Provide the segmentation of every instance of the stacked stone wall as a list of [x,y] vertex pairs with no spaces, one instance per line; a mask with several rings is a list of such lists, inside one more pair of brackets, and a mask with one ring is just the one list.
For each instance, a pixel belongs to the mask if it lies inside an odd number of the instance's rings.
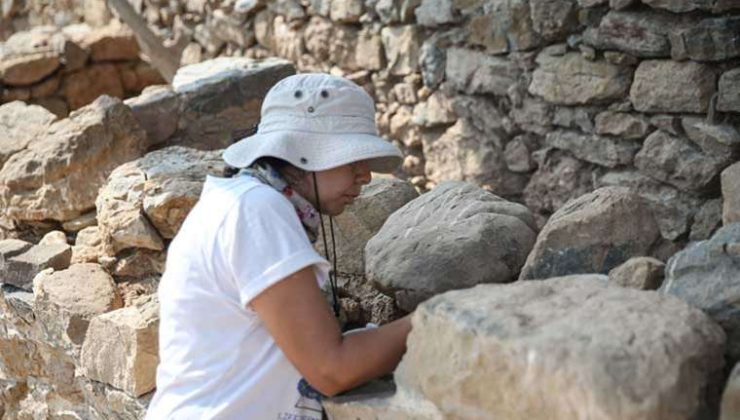
[[172,1],[167,5],[145,0],[141,12],[160,32],[192,39],[181,57],[186,64],[221,55],[256,57],[278,55],[294,62],[299,72],[318,71],[344,75],[364,86],[377,99],[377,120],[383,134],[399,144],[407,154],[402,171],[418,187],[425,190],[444,180],[469,180],[505,197],[526,203],[536,213],[540,225],[566,201],[602,186],[629,186],[650,200],[659,214],[662,236],[671,241],[706,239],[707,225],[720,226],[718,174],[738,157],[740,105],[740,5],[731,1],[516,0],[301,1]]

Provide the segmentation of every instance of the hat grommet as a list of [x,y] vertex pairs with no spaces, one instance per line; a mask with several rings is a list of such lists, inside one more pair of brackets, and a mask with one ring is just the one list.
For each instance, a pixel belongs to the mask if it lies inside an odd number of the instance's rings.
[[308,163],[308,161],[305,157],[301,157],[300,160],[301,163],[304,164]]
[[328,98],[329,94],[328,91],[324,90],[323,89],[320,93],[321,97],[324,98]]
[[314,108],[313,106],[309,106],[307,109],[307,110],[309,113],[313,113],[314,112]]
[[302,91],[300,90],[296,90],[294,93],[294,97],[297,98],[301,98],[302,96]]

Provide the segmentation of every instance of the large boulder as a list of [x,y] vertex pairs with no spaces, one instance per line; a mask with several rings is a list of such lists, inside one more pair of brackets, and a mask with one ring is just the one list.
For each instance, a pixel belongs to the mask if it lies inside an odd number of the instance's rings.
[[394,296],[399,307],[410,311],[420,302],[438,293],[453,289],[468,287],[479,283],[508,282],[515,278],[534,242],[536,227],[531,213],[524,206],[504,200],[471,184],[460,182],[444,182],[433,190],[410,202],[391,215],[377,234],[368,243],[365,249],[366,276],[382,290]]
[[694,306],[703,310],[720,324],[727,334],[727,354],[731,363],[737,361],[740,357],[740,287],[740,223],[735,223],[721,228],[710,240],[695,243],[672,257],[667,263],[665,280],[660,290],[664,294],[676,296]]
[[539,234],[533,250],[529,255],[520,275],[519,279],[544,279],[556,276],[586,273],[605,273],[632,257],[649,255],[661,239],[659,227],[646,200],[626,188],[616,187],[605,187],[568,202],[552,216]]
[[[722,353],[725,337],[720,327],[702,312],[676,299],[655,293],[607,286],[600,275],[580,275],[539,282],[519,282],[503,285],[479,285],[471,289],[449,292],[421,304],[413,316],[406,354],[394,374],[398,390],[392,398],[381,395],[364,403],[356,400],[352,418],[366,419],[385,418],[459,418],[524,420],[599,419],[612,420],[712,418],[716,406],[723,365]],[[404,413],[394,417],[376,413]]]
[[91,321],[81,350],[80,361],[83,375],[93,380],[109,384],[137,398],[155,388],[156,367],[159,361],[158,352],[159,306],[158,301],[153,297],[137,305],[123,308],[97,316]]
[[150,153],[139,159],[121,165],[112,172],[107,182],[100,190],[96,203],[98,215],[98,227],[104,245],[111,255],[128,248],[141,248],[159,251],[164,249],[163,239],[170,239],[174,237],[185,218],[199,197],[207,174],[223,175],[225,166],[218,151],[201,151],[185,147],[173,146]]
[[140,156],[144,145],[145,134],[135,121],[129,109],[117,99],[103,96],[91,104],[52,124],[26,148],[10,157],[0,172],[0,199],[7,215],[14,220],[27,221],[39,221],[48,219],[62,221],[71,220],[94,208],[97,192],[111,171],[116,167]]

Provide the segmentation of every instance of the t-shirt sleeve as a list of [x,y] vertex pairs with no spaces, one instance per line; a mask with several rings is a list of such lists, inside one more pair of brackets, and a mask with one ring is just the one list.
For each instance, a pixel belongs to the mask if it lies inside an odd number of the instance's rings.
[[271,189],[258,187],[258,191],[251,191],[241,197],[239,203],[228,212],[220,233],[225,262],[239,291],[240,302],[244,308],[259,294],[279,281],[308,266],[314,265],[318,280],[324,277],[329,268],[328,262],[318,254],[311,244],[298,217],[292,204],[279,193]]

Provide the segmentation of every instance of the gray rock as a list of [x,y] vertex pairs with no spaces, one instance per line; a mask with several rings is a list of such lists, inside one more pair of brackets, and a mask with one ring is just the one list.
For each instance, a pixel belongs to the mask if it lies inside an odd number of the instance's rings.
[[723,171],[721,175],[721,183],[723,202],[722,220],[724,225],[728,225],[740,222],[740,162],[734,164]]
[[[412,319],[413,329],[408,339],[408,350],[394,375],[398,388],[397,397],[422,399],[442,413],[441,418],[490,418],[514,420],[629,419],[683,419],[712,418],[721,384],[722,352],[725,337],[720,328],[702,312],[676,299],[649,292],[606,286],[600,276],[586,275],[535,282],[519,282],[503,285],[481,285],[471,289],[446,293],[420,305]],[[573,400],[562,395],[579,395]],[[425,407],[414,400],[413,406]]]
[[660,290],[664,294],[676,296],[702,310],[720,324],[727,334],[727,343],[726,352],[729,362],[734,364],[740,357],[740,318],[738,314],[740,296],[740,224],[736,223],[722,228],[709,240],[696,243],[673,256],[667,263],[665,281]]
[[721,61],[740,56],[740,39],[737,35],[740,31],[740,16],[728,17],[705,19],[690,27],[673,31],[670,36],[671,46],[671,55],[673,59],[678,61],[690,59],[697,61]]
[[417,7],[421,4],[422,0],[403,0],[399,1],[393,0],[378,0],[375,6],[375,10],[383,23],[387,25],[391,23],[408,23],[412,21],[414,17],[414,13]]
[[0,277],[3,283],[9,284],[28,291],[32,290],[34,277],[43,270],[49,268],[56,270],[60,270],[68,268],[71,260],[72,252],[71,247],[67,245],[55,244],[53,245],[36,245],[29,248],[21,253],[11,253],[7,258],[3,257],[0,261]]
[[690,241],[699,241],[709,239],[712,235],[722,224],[722,199],[713,199],[704,203],[694,217],[689,238]]
[[134,116],[141,127],[147,132],[147,147],[155,146],[164,143],[176,132],[179,118],[179,108],[178,95],[168,86],[159,86],[147,87],[139,96],[125,100],[124,103],[131,108]]
[[586,273],[605,273],[632,257],[649,255],[660,239],[659,227],[646,200],[626,188],[614,187],[605,187],[570,201],[553,214],[538,236],[537,241],[522,270],[519,279],[545,279],[555,276]]
[[453,23],[456,19],[454,6],[452,0],[422,0],[420,6],[415,10],[416,20],[418,24],[427,27],[433,27],[446,24]]
[[510,86],[514,84],[521,72],[514,63],[504,58],[492,56],[471,50],[458,48],[448,48],[447,53],[445,76],[447,81],[456,89],[471,94],[476,94],[488,93],[496,95],[506,95]]
[[0,105],[0,130],[3,134],[0,138],[0,167],[14,154],[24,149],[34,140],[45,131],[46,128],[58,118],[55,115],[38,105],[28,105],[21,101],[14,101]]
[[585,107],[556,107],[553,117],[553,124],[561,127],[568,128],[579,129],[586,133],[593,133],[595,128],[594,125],[594,113],[596,112],[595,108]]
[[34,245],[23,240],[15,239],[6,239],[1,241],[0,242],[0,257],[5,260],[23,253],[29,249]]
[[674,135],[683,135],[683,130],[681,126],[681,120],[678,116],[674,115],[666,114],[658,114],[650,117],[650,124],[661,130]]
[[686,138],[674,136],[659,130],[650,135],[645,141],[642,148],[635,157],[635,167],[645,174],[655,179],[668,183],[686,191],[703,191],[711,187],[713,183],[717,181],[717,176],[726,165],[723,161],[703,153],[700,149]]
[[574,31],[578,28],[578,8],[575,0],[530,0],[530,5],[532,25],[535,31],[540,34],[543,39],[547,41],[555,41],[564,39],[570,33]]
[[468,42],[473,45],[479,45],[484,47],[486,52],[490,54],[530,50],[538,46],[541,41],[540,35],[535,31],[531,17],[530,3],[525,0],[513,0],[509,1],[490,1],[484,3],[483,14],[476,13],[472,15],[468,26],[470,31]]
[[715,92],[716,75],[714,69],[710,66],[693,62],[676,62],[669,60],[644,60],[637,68],[630,91],[630,99],[636,110],[644,112],[678,112],[703,113],[707,111],[711,97]]
[[446,54],[444,50],[435,45],[435,43],[426,41],[424,42],[420,51],[419,64],[425,86],[434,89],[438,88],[444,79],[446,63]]
[[642,0],[643,3],[657,9],[664,9],[676,13],[680,13],[698,10],[712,11],[717,12],[725,10],[731,7],[737,7],[737,4],[733,4],[732,0],[727,1],[719,0]]
[[607,172],[595,177],[593,185],[597,188],[608,186],[620,186],[627,187],[649,201],[663,237],[672,241],[677,239],[688,232],[691,222],[702,204],[703,200],[695,196],[680,190],[672,186],[655,180],[634,170],[617,170]]
[[601,21],[598,27],[586,29],[583,41],[600,49],[616,49],[638,57],[670,57],[670,45],[668,35],[676,21],[675,17],[664,13],[650,12],[626,12],[610,11]]
[[593,165],[573,157],[570,153],[550,148],[534,152],[534,156],[538,162],[538,169],[532,176],[524,191],[524,202],[537,214],[548,216],[560,208],[567,202],[592,191],[594,187],[592,179]]
[[641,290],[655,290],[659,288],[663,281],[665,264],[660,260],[650,257],[633,257],[624,263],[609,272],[609,283],[623,287]]
[[546,53],[541,53],[537,59],[539,66],[535,71],[528,89],[531,94],[540,96],[549,102],[568,105],[598,103],[621,98],[628,91],[632,72],[628,68],[616,66],[605,61],[592,61],[588,60],[578,53],[568,53],[562,56],[551,56]]
[[596,116],[595,121],[596,126],[595,130],[597,134],[607,135],[611,135],[622,138],[629,139],[640,139],[645,137],[650,131],[650,124],[647,118],[639,114],[619,112],[605,111]]
[[737,68],[724,72],[719,79],[718,92],[717,109],[723,111],[740,112],[740,68]]
[[506,163],[508,169],[513,172],[519,172],[524,173],[529,172],[536,168],[536,163],[531,156],[531,152],[529,148],[533,141],[527,141],[525,134],[512,139],[506,146],[504,153],[504,160]]
[[640,144],[637,142],[610,137],[595,135],[585,135],[574,131],[558,130],[547,135],[546,140],[547,145],[558,149],[567,150],[580,159],[603,166],[612,168],[618,166],[631,164],[635,155],[640,149]]
[[688,138],[700,147],[704,153],[708,154],[725,163],[731,163],[737,160],[740,153],[740,133],[734,126],[727,124],[715,124],[707,123],[705,119],[699,117],[687,116],[681,119],[681,125]]
[[349,0],[347,1],[332,1],[330,9],[330,18],[334,21],[346,23],[356,23],[360,21],[360,18],[364,12],[364,0]]
[[368,242],[365,251],[367,277],[385,292],[393,294],[399,307],[410,311],[420,302],[434,295],[448,290],[469,287],[478,283],[507,282],[515,277],[534,241],[536,227],[531,213],[522,205],[506,201],[471,184],[459,182],[446,182],[420,197],[410,202],[390,216],[377,234]]

